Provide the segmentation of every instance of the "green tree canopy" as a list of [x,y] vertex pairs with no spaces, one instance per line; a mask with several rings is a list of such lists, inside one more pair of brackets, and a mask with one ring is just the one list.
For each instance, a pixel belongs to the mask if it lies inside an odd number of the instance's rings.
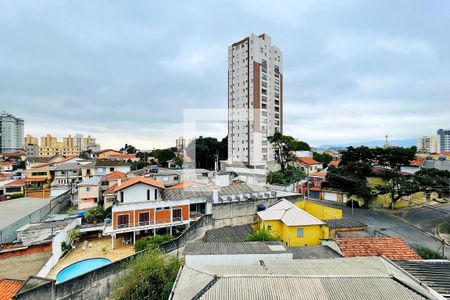
[[118,300],[134,300],[147,299],[151,300],[168,299],[172,287],[181,264],[180,260],[173,256],[162,254],[158,249],[149,249],[129,263],[127,267],[127,271],[117,279],[113,293],[111,298]]
[[285,175],[289,164],[295,160],[295,151],[309,151],[310,147],[307,143],[297,140],[291,136],[285,135],[277,131],[274,135],[267,137],[268,141],[272,144],[274,152],[275,161],[280,164],[281,170]]
[[313,152],[313,159],[317,161],[322,163],[325,167],[326,166],[333,160],[333,158],[330,154],[324,153],[321,154],[317,152]]

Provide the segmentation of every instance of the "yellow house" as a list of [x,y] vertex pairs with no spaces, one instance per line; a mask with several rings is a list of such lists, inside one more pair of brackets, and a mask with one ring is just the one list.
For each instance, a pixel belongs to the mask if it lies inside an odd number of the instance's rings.
[[328,238],[328,230],[324,222],[303,210],[294,204],[286,200],[281,200],[281,201],[263,211],[258,212],[257,214],[260,219],[259,227],[267,230],[273,234],[279,236],[282,241],[288,246],[301,246],[320,245],[322,240]]
[[342,210],[325,206],[326,205],[322,205],[307,201],[300,201],[295,203],[295,205],[315,217],[321,220],[341,219],[343,215],[342,214]]

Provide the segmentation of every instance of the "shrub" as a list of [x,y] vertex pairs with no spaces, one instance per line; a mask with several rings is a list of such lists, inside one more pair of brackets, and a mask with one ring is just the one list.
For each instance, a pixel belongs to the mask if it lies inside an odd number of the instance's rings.
[[137,240],[135,244],[135,251],[138,252],[147,249],[155,249],[159,247],[160,245],[173,239],[173,237],[169,234],[166,234],[162,235],[158,235],[150,236]]
[[267,230],[265,229],[260,229],[250,234],[246,237],[246,241],[277,241],[281,239],[278,236],[271,233]]
[[427,259],[446,259],[448,258],[444,256],[438,252],[435,251],[424,247],[420,247],[416,249],[417,254],[422,258],[426,260]]
[[94,220],[98,222],[103,222],[103,220],[105,212],[102,206],[99,205],[99,206],[93,208],[88,211],[85,218],[87,222],[93,222]]
[[112,298],[117,300],[152,299],[167,299],[168,295],[182,263],[176,257],[162,254],[159,250],[152,249],[140,255],[128,264],[127,271],[117,279],[114,290],[112,294]]
[[10,195],[10,199],[15,199],[24,197],[24,194],[22,193],[14,193]]
[[71,239],[73,241],[79,239],[81,235],[80,231],[77,229],[75,228],[69,231],[70,240]]

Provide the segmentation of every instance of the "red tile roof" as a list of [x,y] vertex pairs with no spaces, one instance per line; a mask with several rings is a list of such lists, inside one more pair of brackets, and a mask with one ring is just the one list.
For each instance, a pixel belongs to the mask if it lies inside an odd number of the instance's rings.
[[125,154],[119,153],[121,154],[113,154],[109,155],[109,157],[121,159],[134,159],[136,158],[136,154]]
[[36,169],[44,167],[49,166],[52,164],[50,163],[38,163],[40,164],[32,165],[31,169]]
[[298,157],[298,161],[301,163],[309,165],[319,164],[319,162],[318,162],[312,158],[310,157]]
[[336,240],[344,256],[352,257],[371,256],[384,256],[392,260],[412,260],[421,259],[419,255],[401,238],[387,237],[356,237],[354,238],[341,238]]
[[186,181],[182,182],[168,188],[169,190],[182,189],[190,187],[194,185],[195,185],[195,183],[191,181]]
[[161,183],[153,179],[140,176],[139,177],[135,177],[122,182],[120,186],[118,185],[114,190],[114,192],[116,192],[124,189],[128,187],[138,183],[142,183],[153,186],[158,188],[165,189],[164,185]]
[[426,159],[426,157],[416,157],[415,160],[410,161],[410,166],[417,167],[421,167],[424,163]]
[[6,279],[0,279],[0,299],[4,300],[8,300],[13,299],[13,298],[19,290],[23,283],[24,282],[20,280]]
[[25,185],[26,181],[26,179],[24,178],[20,179],[18,179],[11,182],[5,185],[8,186],[21,186]]
[[103,192],[103,195],[113,195],[118,185],[116,184],[113,185]]
[[309,175],[311,177],[316,177],[325,178],[327,174],[327,172],[314,172]]
[[0,166],[10,166],[14,164],[11,162],[0,162]]
[[331,161],[328,165],[328,166],[332,166],[337,167],[339,166],[340,162],[339,160],[335,160]]
[[118,171],[115,171],[103,176],[102,179],[103,180],[116,180],[125,178],[127,175],[126,173]]

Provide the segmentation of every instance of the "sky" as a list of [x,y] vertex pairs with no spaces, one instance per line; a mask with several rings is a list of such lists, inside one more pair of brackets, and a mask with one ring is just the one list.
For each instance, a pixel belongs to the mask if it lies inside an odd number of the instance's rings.
[[[450,1],[398,0],[371,0],[233,1],[12,1],[0,0],[0,109],[25,119],[25,133],[39,136],[50,133],[58,137],[78,133],[94,135],[103,148],[118,148],[125,143],[144,149],[173,146],[183,130],[184,109],[227,109],[227,46],[251,34],[267,33],[284,54],[284,133],[314,145],[354,142],[383,139],[386,133],[393,139],[414,138],[423,135],[435,135],[438,128],[450,128]],[[200,127],[201,135],[222,138],[227,134],[226,122],[217,122]]]

